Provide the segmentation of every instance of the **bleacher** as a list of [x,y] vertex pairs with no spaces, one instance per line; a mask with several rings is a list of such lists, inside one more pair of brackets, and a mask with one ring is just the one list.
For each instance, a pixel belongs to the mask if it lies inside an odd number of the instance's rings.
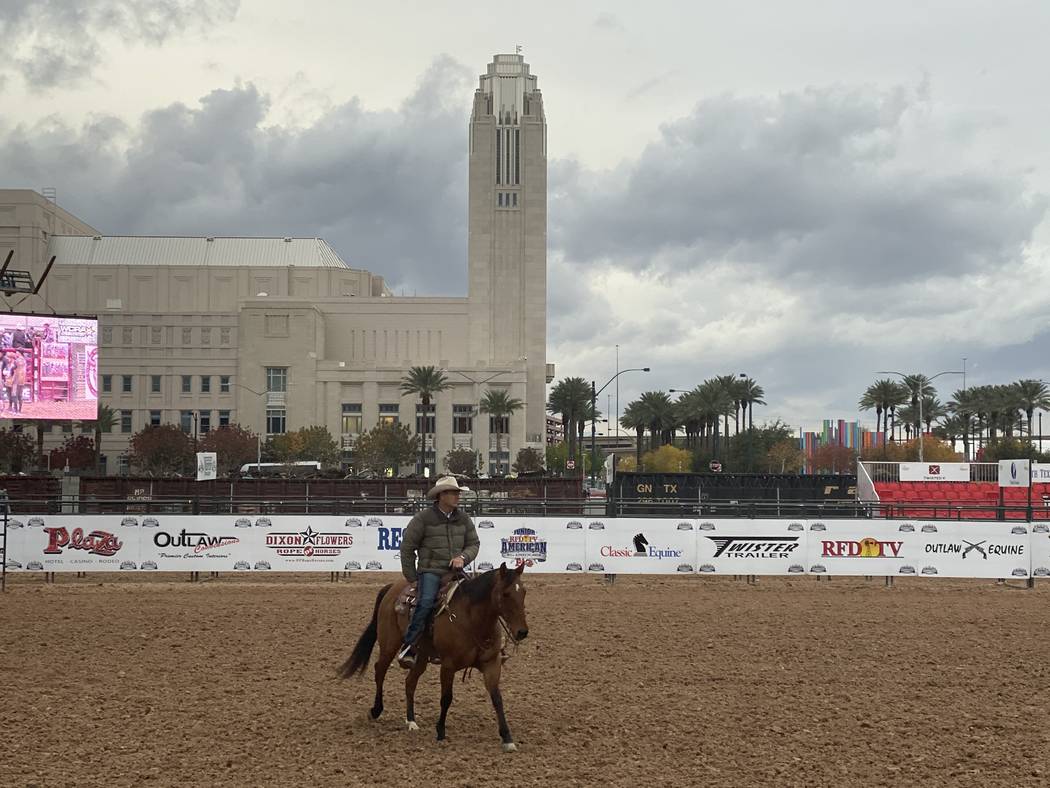
[[[874,483],[884,515],[897,517],[971,519],[1027,519],[1028,488],[1002,487],[1002,501],[1000,505],[1000,488],[996,482],[928,482],[900,481],[894,482],[878,481]],[[1032,519],[1050,519],[1050,511],[1045,504],[1050,498],[1050,484],[1036,482],[1032,487]]]

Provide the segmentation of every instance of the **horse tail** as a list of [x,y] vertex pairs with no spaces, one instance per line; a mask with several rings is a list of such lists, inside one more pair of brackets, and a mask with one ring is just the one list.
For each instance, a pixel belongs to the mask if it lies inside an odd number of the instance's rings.
[[350,657],[337,669],[337,675],[341,678],[346,679],[350,678],[356,673],[363,673],[368,664],[377,639],[379,610],[381,603],[392,584],[388,584],[378,591],[371,621],[359,638]]

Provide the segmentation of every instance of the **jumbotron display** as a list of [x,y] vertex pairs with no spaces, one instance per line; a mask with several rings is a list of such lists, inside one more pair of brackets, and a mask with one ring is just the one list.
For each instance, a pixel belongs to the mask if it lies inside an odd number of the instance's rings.
[[0,419],[92,420],[97,417],[98,387],[98,322],[96,318],[67,317],[8,313],[0,315]]

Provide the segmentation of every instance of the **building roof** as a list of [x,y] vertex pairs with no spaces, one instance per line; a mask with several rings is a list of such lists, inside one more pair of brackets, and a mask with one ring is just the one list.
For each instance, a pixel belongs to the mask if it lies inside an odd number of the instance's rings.
[[56,263],[66,265],[260,267],[351,268],[323,239],[315,238],[216,237],[102,236],[73,236],[55,235],[50,238],[49,255],[56,255]]

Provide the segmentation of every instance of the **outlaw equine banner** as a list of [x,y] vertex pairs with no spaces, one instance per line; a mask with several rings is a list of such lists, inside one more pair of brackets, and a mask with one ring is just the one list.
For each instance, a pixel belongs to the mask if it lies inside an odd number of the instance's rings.
[[[510,566],[525,564],[530,572],[622,574],[803,574],[995,578],[1050,577],[1050,526],[1044,522],[990,522],[833,520],[829,521],[714,519],[480,517],[475,521],[482,546],[472,568],[481,572],[505,562]],[[408,516],[254,515],[12,515],[8,532],[8,571],[77,571],[400,572],[400,547]]]

